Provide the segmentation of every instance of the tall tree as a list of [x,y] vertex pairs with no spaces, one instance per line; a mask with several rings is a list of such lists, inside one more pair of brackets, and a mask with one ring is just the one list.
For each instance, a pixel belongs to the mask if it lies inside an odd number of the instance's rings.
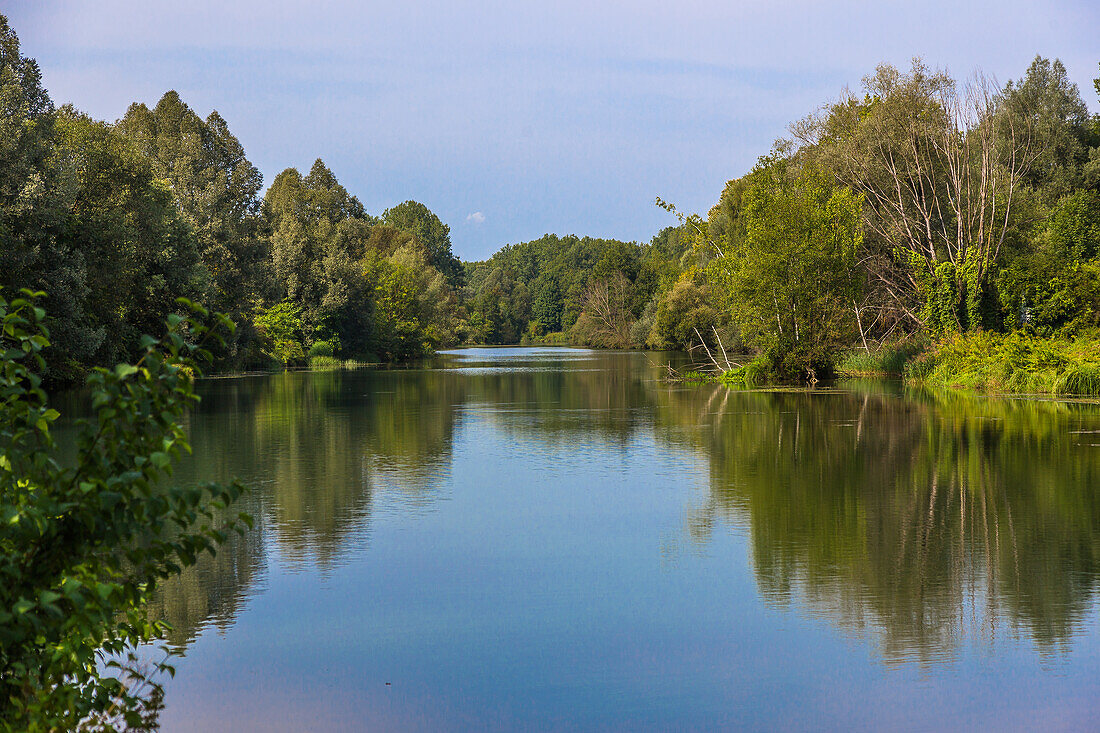
[[272,261],[280,293],[302,307],[302,319],[308,335],[326,339],[330,333],[338,334],[348,348],[364,337],[362,318],[352,311],[369,307],[370,294],[365,292],[360,263],[366,252],[375,220],[367,215],[358,199],[349,194],[319,158],[304,178],[293,168],[285,170],[276,177],[265,197],[265,210],[271,229]]
[[411,199],[384,211],[382,218],[385,223],[412,234],[426,251],[429,263],[443,273],[452,287],[457,288],[463,286],[464,272],[460,260],[452,253],[449,226],[445,224],[425,205]]
[[[1079,185],[1083,166],[1088,157],[1087,128],[1090,118],[1087,106],[1080,96],[1077,86],[1070,81],[1064,66],[1057,58],[1053,62],[1037,55],[1022,79],[1008,82],[999,99],[997,132],[1004,137],[1015,130],[1029,130],[1035,151],[1033,163],[1024,175],[1023,182],[1039,192],[1046,203],[1053,203]],[[1007,139],[1003,144],[1011,145]]]
[[216,308],[241,313],[266,286],[263,265],[265,250],[261,229],[259,193],[263,183],[262,175],[247,159],[242,146],[218,112],[214,110],[204,121],[182,101],[176,91],[168,91],[151,111],[143,104],[133,104],[118,125],[119,131],[133,141],[141,152],[153,161],[157,173],[169,182],[183,213],[191,223],[196,233],[203,262],[209,276],[207,291],[203,295],[205,301]]
[[0,288],[9,298],[21,288],[49,291],[53,348],[48,353],[51,374],[56,376],[65,363],[85,363],[104,340],[106,333],[86,321],[83,305],[87,294],[87,274],[83,257],[63,238],[73,198],[72,187],[64,185],[65,161],[54,155],[55,108],[41,82],[41,76],[35,60],[21,56],[18,37],[4,16],[0,14]]
[[863,233],[861,221],[862,196],[834,185],[832,176],[816,165],[797,157],[789,158],[781,150],[762,160],[750,175],[742,201],[744,237],[710,266],[718,281],[726,287],[733,307],[733,318],[747,342],[767,357],[778,372],[791,377],[810,369],[829,368],[835,351],[850,343],[853,335],[853,308],[859,285],[855,264]]
[[91,364],[109,364],[136,357],[142,334],[161,332],[166,316],[176,309],[176,298],[200,296],[205,282],[193,230],[178,209],[172,193],[157,179],[148,160],[130,142],[105,123],[95,121],[67,106],[59,111],[55,124],[57,155],[69,165],[67,176],[73,197],[64,238],[74,251],[80,252],[89,278],[84,306],[86,324],[108,335],[88,357]]
[[984,288],[1009,231],[1020,188],[1037,152],[1029,119],[1021,126],[1014,116],[997,116],[996,93],[982,76],[960,87],[946,72],[930,70],[916,59],[907,74],[885,64],[864,80],[864,97],[848,93],[821,116],[812,117],[794,126],[795,135],[816,151],[841,182],[866,196],[865,224],[894,260],[873,272],[891,295],[896,307],[934,331],[980,327]]

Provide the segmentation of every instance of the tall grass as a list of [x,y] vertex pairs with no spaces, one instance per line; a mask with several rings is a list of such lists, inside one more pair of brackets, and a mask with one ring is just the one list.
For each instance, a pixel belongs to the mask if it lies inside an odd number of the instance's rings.
[[743,365],[731,370],[725,371],[717,377],[717,381],[730,386],[745,388],[750,388],[764,384],[769,381],[772,374],[771,365],[765,356],[758,356]]
[[928,343],[921,340],[911,339],[906,341],[885,344],[872,351],[860,348],[846,353],[841,356],[836,365],[837,374],[850,377],[879,376],[902,376],[907,363],[921,353],[928,349]]
[[908,380],[931,386],[960,387],[989,392],[1100,396],[1100,340],[1093,338],[1080,338],[1073,340],[1039,338],[1022,332],[1015,332],[1005,335],[980,332],[954,336],[941,342],[925,353],[908,362],[904,373]]
[[345,359],[329,356],[320,355],[309,358],[309,369],[321,371],[325,370],[352,369],[368,365],[376,362],[361,361],[350,359]]

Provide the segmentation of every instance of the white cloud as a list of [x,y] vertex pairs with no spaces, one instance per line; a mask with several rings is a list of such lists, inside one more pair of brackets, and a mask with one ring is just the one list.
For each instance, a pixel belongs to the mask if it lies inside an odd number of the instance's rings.
[[479,225],[486,221],[486,217],[481,211],[477,211],[470,214],[466,217],[466,221],[474,224]]

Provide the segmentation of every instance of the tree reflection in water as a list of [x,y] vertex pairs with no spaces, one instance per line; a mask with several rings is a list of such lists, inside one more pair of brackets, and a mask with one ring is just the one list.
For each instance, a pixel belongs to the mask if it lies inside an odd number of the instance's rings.
[[947,660],[964,644],[990,644],[1002,637],[1028,637],[1044,655],[1066,652],[1098,590],[1100,545],[1100,456],[1084,431],[1100,428],[1100,412],[1092,405],[926,394],[878,382],[847,383],[842,390],[736,392],[714,384],[694,387],[664,384],[657,358],[622,352],[499,350],[440,357],[434,368],[279,375],[209,382],[190,427],[196,458],[178,473],[179,480],[241,478],[255,488],[245,508],[256,518],[256,529],[163,588],[157,611],[178,628],[173,641],[185,643],[207,624],[227,625],[258,585],[272,551],[284,562],[331,570],[368,541],[370,512],[379,492],[398,496],[407,510],[430,505],[439,487],[449,482],[452,458],[465,416],[475,411],[497,432],[557,447],[593,443],[630,453],[633,438],[648,432],[670,450],[692,450],[709,464],[710,489],[702,505],[693,507],[688,529],[694,541],[704,544],[721,521],[748,533],[757,585],[766,603],[829,619],[852,633],[870,635],[886,662]]
[[[710,457],[711,493],[693,525],[696,536],[705,540],[718,516],[749,528],[755,573],[764,599],[777,606],[801,608],[877,638],[886,661],[948,659],[967,638],[980,643],[1025,633],[1044,654],[1066,650],[1096,592],[1100,552],[1100,499],[1091,487],[1100,486],[1097,455],[1081,448],[1072,431],[1098,423],[1094,406],[915,393],[883,394],[869,385],[853,385],[854,393],[741,393],[730,396],[724,408],[699,429],[700,448]],[[691,412],[689,403],[670,410]]]

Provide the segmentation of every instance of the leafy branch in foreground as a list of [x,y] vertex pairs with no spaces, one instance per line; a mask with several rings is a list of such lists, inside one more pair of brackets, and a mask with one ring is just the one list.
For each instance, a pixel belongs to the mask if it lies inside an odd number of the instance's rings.
[[0,730],[63,730],[149,726],[150,702],[155,710],[162,692],[152,675],[173,670],[165,663],[135,664],[137,647],[163,636],[167,626],[147,619],[146,602],[158,584],[224,542],[228,531],[243,532],[252,520],[243,514],[219,528],[214,514],[236,500],[245,489],[238,483],[175,489],[168,484],[174,462],[190,449],[180,421],[186,410],[199,400],[192,387],[201,362],[209,361],[208,344],[221,342],[221,333],[234,330],[230,319],[187,301],[179,301],[189,316],[171,315],[164,338],[143,337],[143,355],[137,363],[96,370],[88,379],[94,417],[78,422],[77,457],[70,467],[58,464],[50,429],[60,414],[49,406],[41,384],[42,350],[49,345],[45,311],[37,304],[44,294],[24,291],[9,303],[0,297],[0,678]]

